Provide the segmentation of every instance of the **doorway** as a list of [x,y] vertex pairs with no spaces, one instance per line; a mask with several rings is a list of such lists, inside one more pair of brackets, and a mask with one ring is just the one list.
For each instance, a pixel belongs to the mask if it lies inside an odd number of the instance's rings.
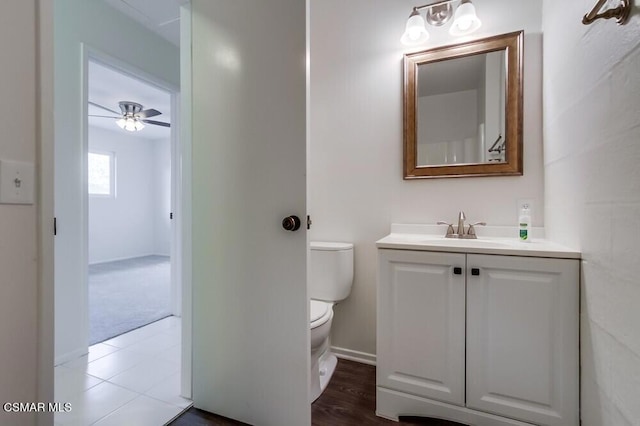
[[[180,317],[182,313],[182,212],[189,202],[181,199],[184,169],[181,165],[184,146],[188,146],[188,138],[180,135],[178,113],[180,82],[180,49],[133,20],[104,1],[57,0],[44,3],[52,14],[54,36],[50,63],[56,95],[51,95],[54,120],[53,162],[55,166],[55,182],[52,197],[55,201],[56,231],[54,246],[55,319],[55,401],[71,402],[74,410],[54,416],[56,424],[89,424],[99,421],[119,423],[120,416],[143,411],[152,424],[161,424],[192,403],[179,395],[190,397],[190,387],[181,393],[182,382],[190,383],[191,370],[181,366],[187,358],[180,353],[190,350],[189,332],[183,333]],[[164,290],[164,310],[150,319],[158,321],[131,331],[122,329],[100,337],[91,337],[90,324],[91,309],[88,283],[92,267],[125,260],[138,264],[141,258],[159,263],[170,271],[169,288]],[[150,212],[139,214],[143,207],[129,209],[120,223],[132,226],[109,241],[116,244],[127,238],[130,246],[142,244],[143,238],[133,233],[147,226],[147,233],[154,236],[153,247],[145,251],[126,250],[121,247],[109,253],[104,243],[101,250],[91,237],[103,232],[109,238],[116,232],[103,222],[92,220],[89,214],[108,212],[106,202],[124,199],[124,185],[133,186],[142,174],[147,180],[147,192],[130,197],[156,199],[157,221]],[[97,64],[158,89],[169,99],[168,106],[123,92],[125,82],[101,88],[114,99],[95,99],[91,94],[91,69]],[[141,110],[156,109],[163,114],[144,119],[170,123],[169,134],[147,140],[139,137],[143,132],[163,127],[145,121],[143,131],[131,132],[119,128],[114,117],[121,113],[120,100],[142,104]],[[103,168],[103,187],[89,194],[89,153]],[[135,144],[142,146],[144,160],[135,160],[127,173],[122,167],[128,155],[120,149],[132,149]],[[108,129],[90,125],[89,114],[109,117],[99,118]],[[163,181],[170,191],[152,190],[153,181]],[[164,167],[151,166],[151,158],[163,158]],[[149,230],[151,221],[156,228],[169,229],[169,234]],[[111,288],[102,294],[111,296],[115,291]],[[161,139],[162,150],[152,143]],[[130,172],[135,179],[121,179]],[[185,303],[184,313],[189,315],[190,307]],[[90,105],[89,101],[109,110]],[[152,294],[143,288],[142,295]],[[187,342],[181,345],[183,334]]]
[[93,345],[178,313],[172,311],[173,301],[171,263],[172,176],[171,171],[171,93],[134,76],[122,72],[91,57],[88,63],[88,153],[88,287],[89,309],[89,344]]
[[[174,189],[180,186],[173,158],[178,149],[176,104],[177,90],[123,62],[84,46],[84,141],[82,145],[84,164],[85,231],[81,233],[82,244],[86,249],[86,262],[80,266],[85,270],[85,307],[80,309],[87,313],[86,340],[89,348],[77,356],[55,364],[55,401],[69,401],[75,409],[67,413],[56,413],[55,422],[61,424],[91,424],[97,420],[117,423],[134,413],[143,412],[149,424],[166,422],[191,405],[191,401],[181,397],[181,377],[182,325],[176,295],[181,293],[179,275],[172,272],[179,267],[181,253],[176,224],[172,219],[174,207],[179,201]],[[122,119],[132,118],[140,121],[138,130],[130,131],[120,126]],[[127,114],[132,104],[138,105],[130,118]],[[64,196],[58,190],[55,197],[64,202]]]

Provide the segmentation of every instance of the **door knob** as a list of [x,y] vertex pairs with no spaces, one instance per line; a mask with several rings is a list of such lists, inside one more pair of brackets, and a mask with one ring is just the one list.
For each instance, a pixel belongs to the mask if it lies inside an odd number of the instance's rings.
[[301,224],[300,218],[294,215],[290,215],[292,216],[285,217],[282,222],[282,225],[285,230],[290,231],[295,231],[299,229]]

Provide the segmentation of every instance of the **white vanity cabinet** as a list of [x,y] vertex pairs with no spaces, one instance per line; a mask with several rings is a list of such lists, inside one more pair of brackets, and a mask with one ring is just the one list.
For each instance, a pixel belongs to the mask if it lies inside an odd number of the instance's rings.
[[[378,300],[383,301],[379,306],[377,329],[378,336],[377,385],[461,406],[465,404],[465,282],[462,272],[465,267],[465,254],[391,250],[380,250],[380,277],[384,284],[379,286]],[[453,267],[459,268],[460,274],[453,274]]]
[[377,415],[393,419],[406,415],[442,418],[478,426],[514,425],[574,426],[579,424],[578,405],[578,352],[579,320],[578,301],[579,259],[508,255],[440,252],[432,251],[380,248],[379,253],[377,373]]

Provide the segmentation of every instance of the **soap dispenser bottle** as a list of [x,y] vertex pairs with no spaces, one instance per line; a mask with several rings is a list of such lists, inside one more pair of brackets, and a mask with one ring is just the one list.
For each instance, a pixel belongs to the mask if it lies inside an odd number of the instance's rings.
[[520,241],[530,241],[531,223],[531,216],[528,204],[523,204],[520,213],[518,221],[519,223],[519,237]]

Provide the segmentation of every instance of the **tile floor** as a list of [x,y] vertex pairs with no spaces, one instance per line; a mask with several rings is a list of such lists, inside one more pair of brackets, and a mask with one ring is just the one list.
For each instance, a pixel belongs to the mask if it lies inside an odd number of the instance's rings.
[[161,426],[166,424],[190,406],[192,402],[179,396],[180,380],[181,320],[176,317],[169,317],[90,347],[88,355],[55,367],[55,402],[72,403],[72,411],[65,413],[55,413],[55,426],[106,426],[110,425]]

